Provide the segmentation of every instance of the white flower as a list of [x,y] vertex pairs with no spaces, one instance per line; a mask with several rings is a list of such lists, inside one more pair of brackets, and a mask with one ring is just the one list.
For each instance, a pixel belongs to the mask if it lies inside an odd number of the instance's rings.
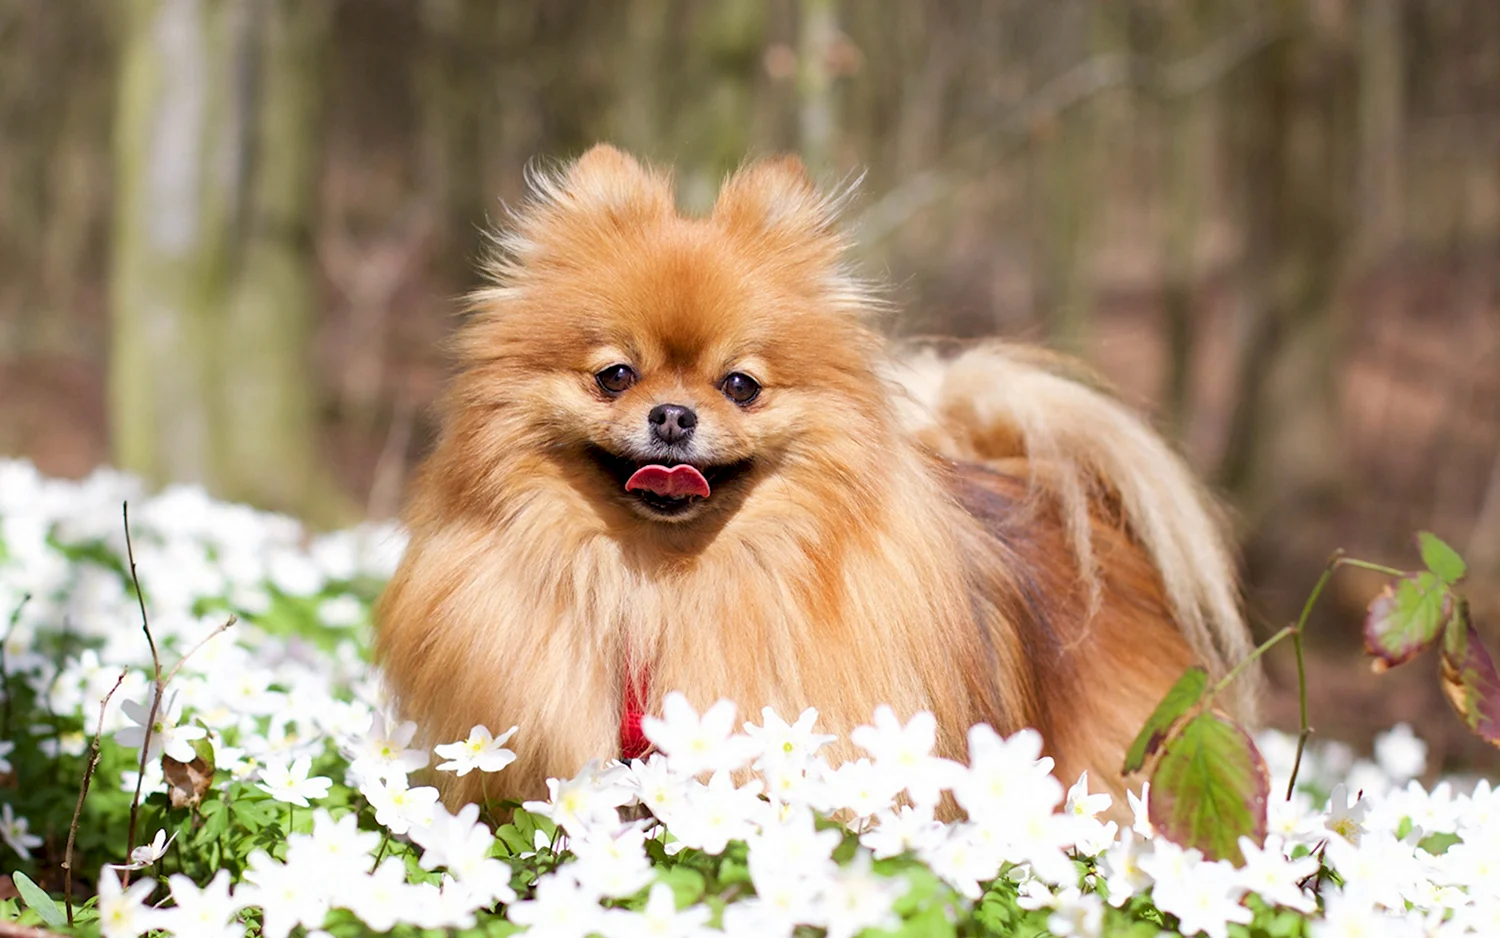
[[366,619],[366,611],[363,604],[351,594],[343,594],[326,600],[319,605],[318,621],[325,626],[336,628],[348,628],[358,625]]
[[605,919],[598,903],[599,896],[592,889],[586,888],[565,868],[541,877],[536,884],[534,898],[511,904],[505,913],[511,922],[530,928],[534,934],[551,938],[581,938],[599,930]]
[[294,760],[289,767],[281,761],[269,761],[261,770],[261,781],[256,786],[271,795],[275,800],[303,807],[309,806],[309,798],[325,798],[332,783],[330,778],[319,776],[308,777],[311,766],[311,756],[303,755]]
[[97,885],[97,905],[101,932],[104,938],[135,938],[145,932],[157,927],[156,912],[143,904],[155,888],[155,880],[143,879],[123,889],[114,869],[107,866],[101,870]]
[[288,838],[287,863],[291,865],[316,869],[329,881],[329,894],[340,894],[352,883],[363,878],[370,865],[373,852],[381,838],[377,832],[359,830],[357,813],[349,812],[336,822],[326,810],[319,808],[313,814],[312,834],[294,834]]
[[1253,920],[1253,911],[1241,904],[1244,889],[1239,885],[1235,869],[1229,863],[1221,862],[1199,863],[1193,869],[1189,878],[1171,884],[1174,888],[1164,891],[1160,876],[1153,897],[1159,909],[1178,916],[1182,933],[1187,936],[1201,932],[1212,938],[1227,938],[1229,923],[1248,924]]
[[228,869],[220,869],[209,883],[200,890],[190,878],[180,873],[170,875],[169,882],[173,906],[156,912],[155,927],[166,929],[177,935],[207,938],[235,938],[244,934],[244,927],[233,921],[240,906],[230,895],[230,877]]
[[494,737],[484,725],[474,725],[466,740],[435,746],[434,750],[438,756],[448,761],[441,763],[436,767],[440,771],[453,771],[461,778],[476,768],[485,773],[498,772],[515,761],[516,757],[511,750],[504,748],[504,744],[519,728],[514,726],[498,737]]
[[1349,894],[1359,892],[1371,896],[1379,903],[1393,909],[1404,908],[1403,898],[1416,895],[1415,886],[1425,873],[1414,843],[1397,839],[1392,832],[1384,831],[1368,831],[1362,836],[1357,846],[1340,837],[1329,837],[1324,851],[1327,862],[1336,869],[1345,882],[1344,891]]
[[301,864],[283,864],[276,861],[261,849],[250,854],[243,884],[236,891],[235,897],[242,905],[261,907],[263,916],[261,933],[264,938],[284,938],[299,924],[309,928],[316,928],[322,925],[329,907],[328,883],[317,870]]
[[663,699],[661,719],[647,715],[642,720],[642,729],[647,738],[660,750],[672,760],[675,770],[688,776],[720,770],[736,770],[747,765],[756,754],[757,746],[753,740],[732,733],[736,708],[731,701],[721,699],[700,716],[682,693],[673,691]]
[[829,807],[848,810],[858,818],[869,817],[892,806],[893,800],[902,787],[901,781],[890,773],[882,771],[869,760],[864,758],[845,762],[824,777],[823,795]]
[[684,804],[690,777],[676,773],[668,759],[659,753],[652,753],[645,759],[632,760],[621,784],[645,807],[657,818],[670,826],[670,818],[674,810]]
[[754,764],[756,768],[766,769],[787,764],[801,767],[825,745],[836,740],[836,736],[812,732],[819,713],[814,707],[805,709],[794,724],[788,724],[770,706],[762,708],[762,724],[758,726],[748,722],[742,725],[747,736],[759,744],[760,752]]
[[1058,938],[1097,938],[1102,932],[1104,906],[1099,896],[1093,893],[1083,893],[1076,887],[1069,887],[1056,895],[1054,911],[1048,918],[1048,930]]
[[932,805],[920,806],[902,806],[894,810],[881,811],[873,817],[874,826],[860,835],[860,843],[872,852],[875,859],[884,859],[908,852],[924,852],[935,848],[942,842],[947,832],[947,827],[935,820]]
[[439,794],[436,788],[428,786],[409,788],[405,776],[401,775],[388,781],[378,778],[362,781],[358,789],[376,811],[376,822],[387,828],[392,834],[403,835],[414,825],[426,825],[431,823]]
[[351,760],[351,769],[361,778],[376,776],[389,779],[398,775],[402,777],[427,766],[430,754],[423,748],[408,748],[418,729],[416,722],[395,720],[377,711],[371,714],[369,728],[365,733],[345,740],[341,749]]
[[1125,830],[1116,845],[1107,850],[1100,856],[1099,871],[1104,875],[1109,904],[1119,909],[1131,898],[1152,884],[1153,878],[1139,865],[1144,850],[1149,849],[1149,842],[1137,836],[1134,830]]
[[1150,782],[1142,782],[1141,793],[1138,797],[1133,791],[1127,791],[1127,801],[1132,813],[1133,822],[1131,829],[1142,838],[1149,839],[1155,837],[1156,833],[1154,827],[1149,818],[1149,798]]
[[759,820],[764,816],[766,805],[760,798],[761,784],[755,780],[737,789],[729,772],[716,772],[707,784],[690,786],[687,802],[675,816],[672,831],[678,841],[667,848],[670,853],[684,846],[697,848],[714,855],[722,853],[730,840],[741,840],[750,836]]
[[1328,816],[1324,822],[1324,828],[1337,834],[1350,843],[1357,846],[1364,831],[1364,821],[1369,805],[1358,794],[1352,804],[1348,798],[1348,788],[1342,783],[1335,786],[1330,795]]
[[1112,803],[1112,797],[1105,793],[1089,794],[1088,775],[1086,770],[1068,791],[1066,797],[1064,811],[1073,817],[1092,819],[1108,809]]
[[167,848],[175,838],[175,833],[169,838],[164,830],[159,830],[151,843],[136,847],[131,851],[128,864],[110,864],[116,869],[126,871],[138,870],[154,864],[164,855]]
[[1414,734],[1410,725],[1403,722],[1376,736],[1374,743],[1374,753],[1377,764],[1396,784],[1400,785],[1423,774],[1426,769],[1428,744]]
[[179,762],[191,762],[197,757],[192,742],[206,736],[206,732],[202,727],[194,725],[177,725],[180,718],[174,698],[170,698],[157,711],[154,722],[151,721],[150,709],[155,696],[154,685],[149,691],[145,703],[125,699],[121,706],[122,711],[134,724],[114,732],[114,740],[121,745],[138,749],[145,739],[147,723],[151,723],[151,736],[147,756],[148,763],[157,761],[162,753]]
[[908,884],[905,880],[882,877],[873,873],[870,854],[861,850],[848,865],[840,868],[833,876],[826,893],[826,922],[827,938],[849,938],[868,928],[894,929],[900,923],[892,910],[893,905],[907,890]]
[[842,841],[841,832],[833,829],[818,830],[812,811],[802,808],[792,810],[778,822],[765,824],[761,831],[746,838],[750,849],[750,865],[753,879],[757,872],[766,873],[766,864],[774,864],[779,875],[791,876],[812,883],[825,882],[837,869],[831,855]]
[[1395,938],[1411,934],[1402,921],[1378,910],[1365,897],[1336,893],[1332,893],[1325,898],[1324,918],[1312,922],[1311,931],[1313,938]]
[[29,832],[29,822],[27,818],[15,815],[10,804],[6,802],[0,809],[0,838],[24,860],[31,860],[31,848],[41,847],[43,839]]
[[1239,843],[1246,863],[1238,872],[1239,884],[1248,891],[1256,893],[1269,904],[1279,905],[1309,914],[1316,910],[1316,901],[1302,889],[1301,882],[1316,875],[1320,868],[1319,860],[1309,854],[1295,860],[1287,858],[1282,839],[1270,834],[1266,839],[1264,847],[1258,847],[1249,838],[1241,837]]
[[978,900],[982,893],[981,884],[996,878],[1004,859],[1002,847],[997,840],[981,836],[983,831],[977,824],[959,824],[948,827],[946,838],[923,853],[922,858],[934,872],[970,900]]
[[435,806],[431,825],[410,828],[409,838],[424,849],[419,863],[423,869],[432,870],[443,866],[468,891],[489,901],[514,901],[515,895],[509,884],[511,868],[499,860],[487,856],[495,838],[489,828],[478,820],[479,805],[467,804],[455,816],[440,805]]
[[697,905],[678,911],[672,888],[667,884],[658,882],[651,887],[646,905],[639,913],[617,909],[610,910],[602,914],[607,927],[602,930],[613,938],[692,938],[699,935],[712,934],[704,927],[712,912],[707,906]]
[[400,922],[412,920],[413,907],[418,904],[418,891],[407,884],[405,864],[399,857],[386,857],[370,876],[343,891],[336,901],[341,906],[347,908],[374,932],[387,932]]
[[[614,833],[597,832],[570,840],[570,848],[577,859],[572,868],[575,875],[593,885],[605,898],[622,899],[635,894],[651,883],[655,874],[644,847],[645,833],[638,824],[631,824]],[[543,832],[536,832],[538,850],[547,845]]]
[[14,771],[12,766],[7,757],[14,751],[15,745],[14,741],[0,740],[0,775],[10,774]]
[[957,781],[953,789],[954,796],[972,817],[994,818],[1050,811],[1063,797],[1062,787],[1051,774],[1054,760],[1041,756],[1042,738],[1034,729],[1023,729],[1003,740],[989,725],[981,724],[971,728],[968,735],[970,767]]
[[871,754],[879,771],[891,774],[898,789],[905,788],[916,804],[936,804],[942,790],[950,786],[963,768],[956,763],[930,755],[936,741],[936,718],[928,711],[916,713],[904,727],[890,706],[880,705],[874,712],[874,725],[862,725],[851,731],[850,740]]
[[626,782],[630,770],[618,764],[602,771],[597,761],[589,761],[575,778],[569,780],[547,779],[549,800],[545,802],[527,802],[522,806],[528,811],[548,818],[572,835],[583,836],[592,828],[613,829],[618,823],[617,808],[630,802],[632,794]]

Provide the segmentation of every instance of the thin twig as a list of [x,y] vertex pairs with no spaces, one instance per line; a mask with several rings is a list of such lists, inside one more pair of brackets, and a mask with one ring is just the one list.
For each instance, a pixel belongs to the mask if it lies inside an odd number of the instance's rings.
[[184,654],[176,663],[163,681],[163,686],[170,683],[187,660],[214,638],[238,623],[237,615],[231,614],[227,620],[212,631]]
[[91,745],[91,753],[82,780],[78,797],[69,830],[62,867],[64,871],[64,899],[68,925],[74,926],[74,914],[72,898],[72,856],[82,811],[93,775],[101,756],[101,741],[108,704],[128,673],[127,669],[122,671],[113,686],[100,702],[99,721]]
[[3,695],[3,723],[0,723],[0,738],[9,739],[12,695],[10,691],[9,670],[6,660],[6,649],[19,622],[22,613],[33,596],[27,592],[21,598],[11,616],[3,638],[0,638],[0,695]]
[[[128,501],[121,505],[130,574],[138,601],[144,633],[150,647],[154,673],[154,689],[146,723],[143,729],[138,775],[128,822],[126,857],[134,850],[140,798],[148,760],[152,733],[156,723],[164,691],[164,684],[158,651],[151,632],[143,593],[137,571],[128,516]],[[129,883],[130,873],[127,869],[122,876],[122,885]]]

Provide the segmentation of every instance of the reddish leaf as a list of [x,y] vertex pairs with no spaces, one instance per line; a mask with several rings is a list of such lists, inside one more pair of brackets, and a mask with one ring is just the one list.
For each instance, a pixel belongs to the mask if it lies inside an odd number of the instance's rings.
[[1445,636],[1441,662],[1441,684],[1446,697],[1464,723],[1477,735],[1490,744],[1500,747],[1500,676],[1488,652],[1481,643],[1478,633],[1467,621],[1467,615],[1461,611],[1452,621]]
[[1140,769],[1146,758],[1153,754],[1166,738],[1172,726],[1200,700],[1207,686],[1207,671],[1200,666],[1187,669],[1159,703],[1148,719],[1127,753],[1121,775],[1127,775]]
[[1244,862],[1238,838],[1249,837],[1258,844],[1264,842],[1267,826],[1266,807],[1270,782],[1265,763],[1249,735],[1235,723],[1214,713],[1203,713],[1189,721],[1178,736],[1167,744],[1151,778],[1148,805],[1150,821],[1162,834],[1183,847],[1198,849],[1209,859],[1227,859],[1238,865]]
[[1453,613],[1453,595],[1435,573],[1422,572],[1407,576],[1388,584],[1369,605],[1364,625],[1365,652],[1376,658],[1377,671],[1404,663],[1437,641]]

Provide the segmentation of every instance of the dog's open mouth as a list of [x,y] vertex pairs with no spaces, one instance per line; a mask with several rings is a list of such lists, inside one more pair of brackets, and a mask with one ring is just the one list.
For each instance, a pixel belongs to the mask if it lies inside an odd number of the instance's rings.
[[601,467],[621,486],[622,491],[636,498],[655,515],[670,516],[685,513],[695,504],[710,497],[716,488],[727,484],[750,468],[749,460],[717,465],[665,459],[658,461],[641,461],[619,456],[595,447],[592,454]]

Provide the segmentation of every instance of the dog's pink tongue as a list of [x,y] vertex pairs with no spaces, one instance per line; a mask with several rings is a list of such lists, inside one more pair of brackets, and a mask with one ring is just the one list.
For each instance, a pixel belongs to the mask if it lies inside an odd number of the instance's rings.
[[660,496],[676,498],[692,495],[707,498],[710,493],[709,484],[701,472],[691,465],[681,464],[670,467],[651,463],[636,470],[625,484],[626,492],[643,489]]

